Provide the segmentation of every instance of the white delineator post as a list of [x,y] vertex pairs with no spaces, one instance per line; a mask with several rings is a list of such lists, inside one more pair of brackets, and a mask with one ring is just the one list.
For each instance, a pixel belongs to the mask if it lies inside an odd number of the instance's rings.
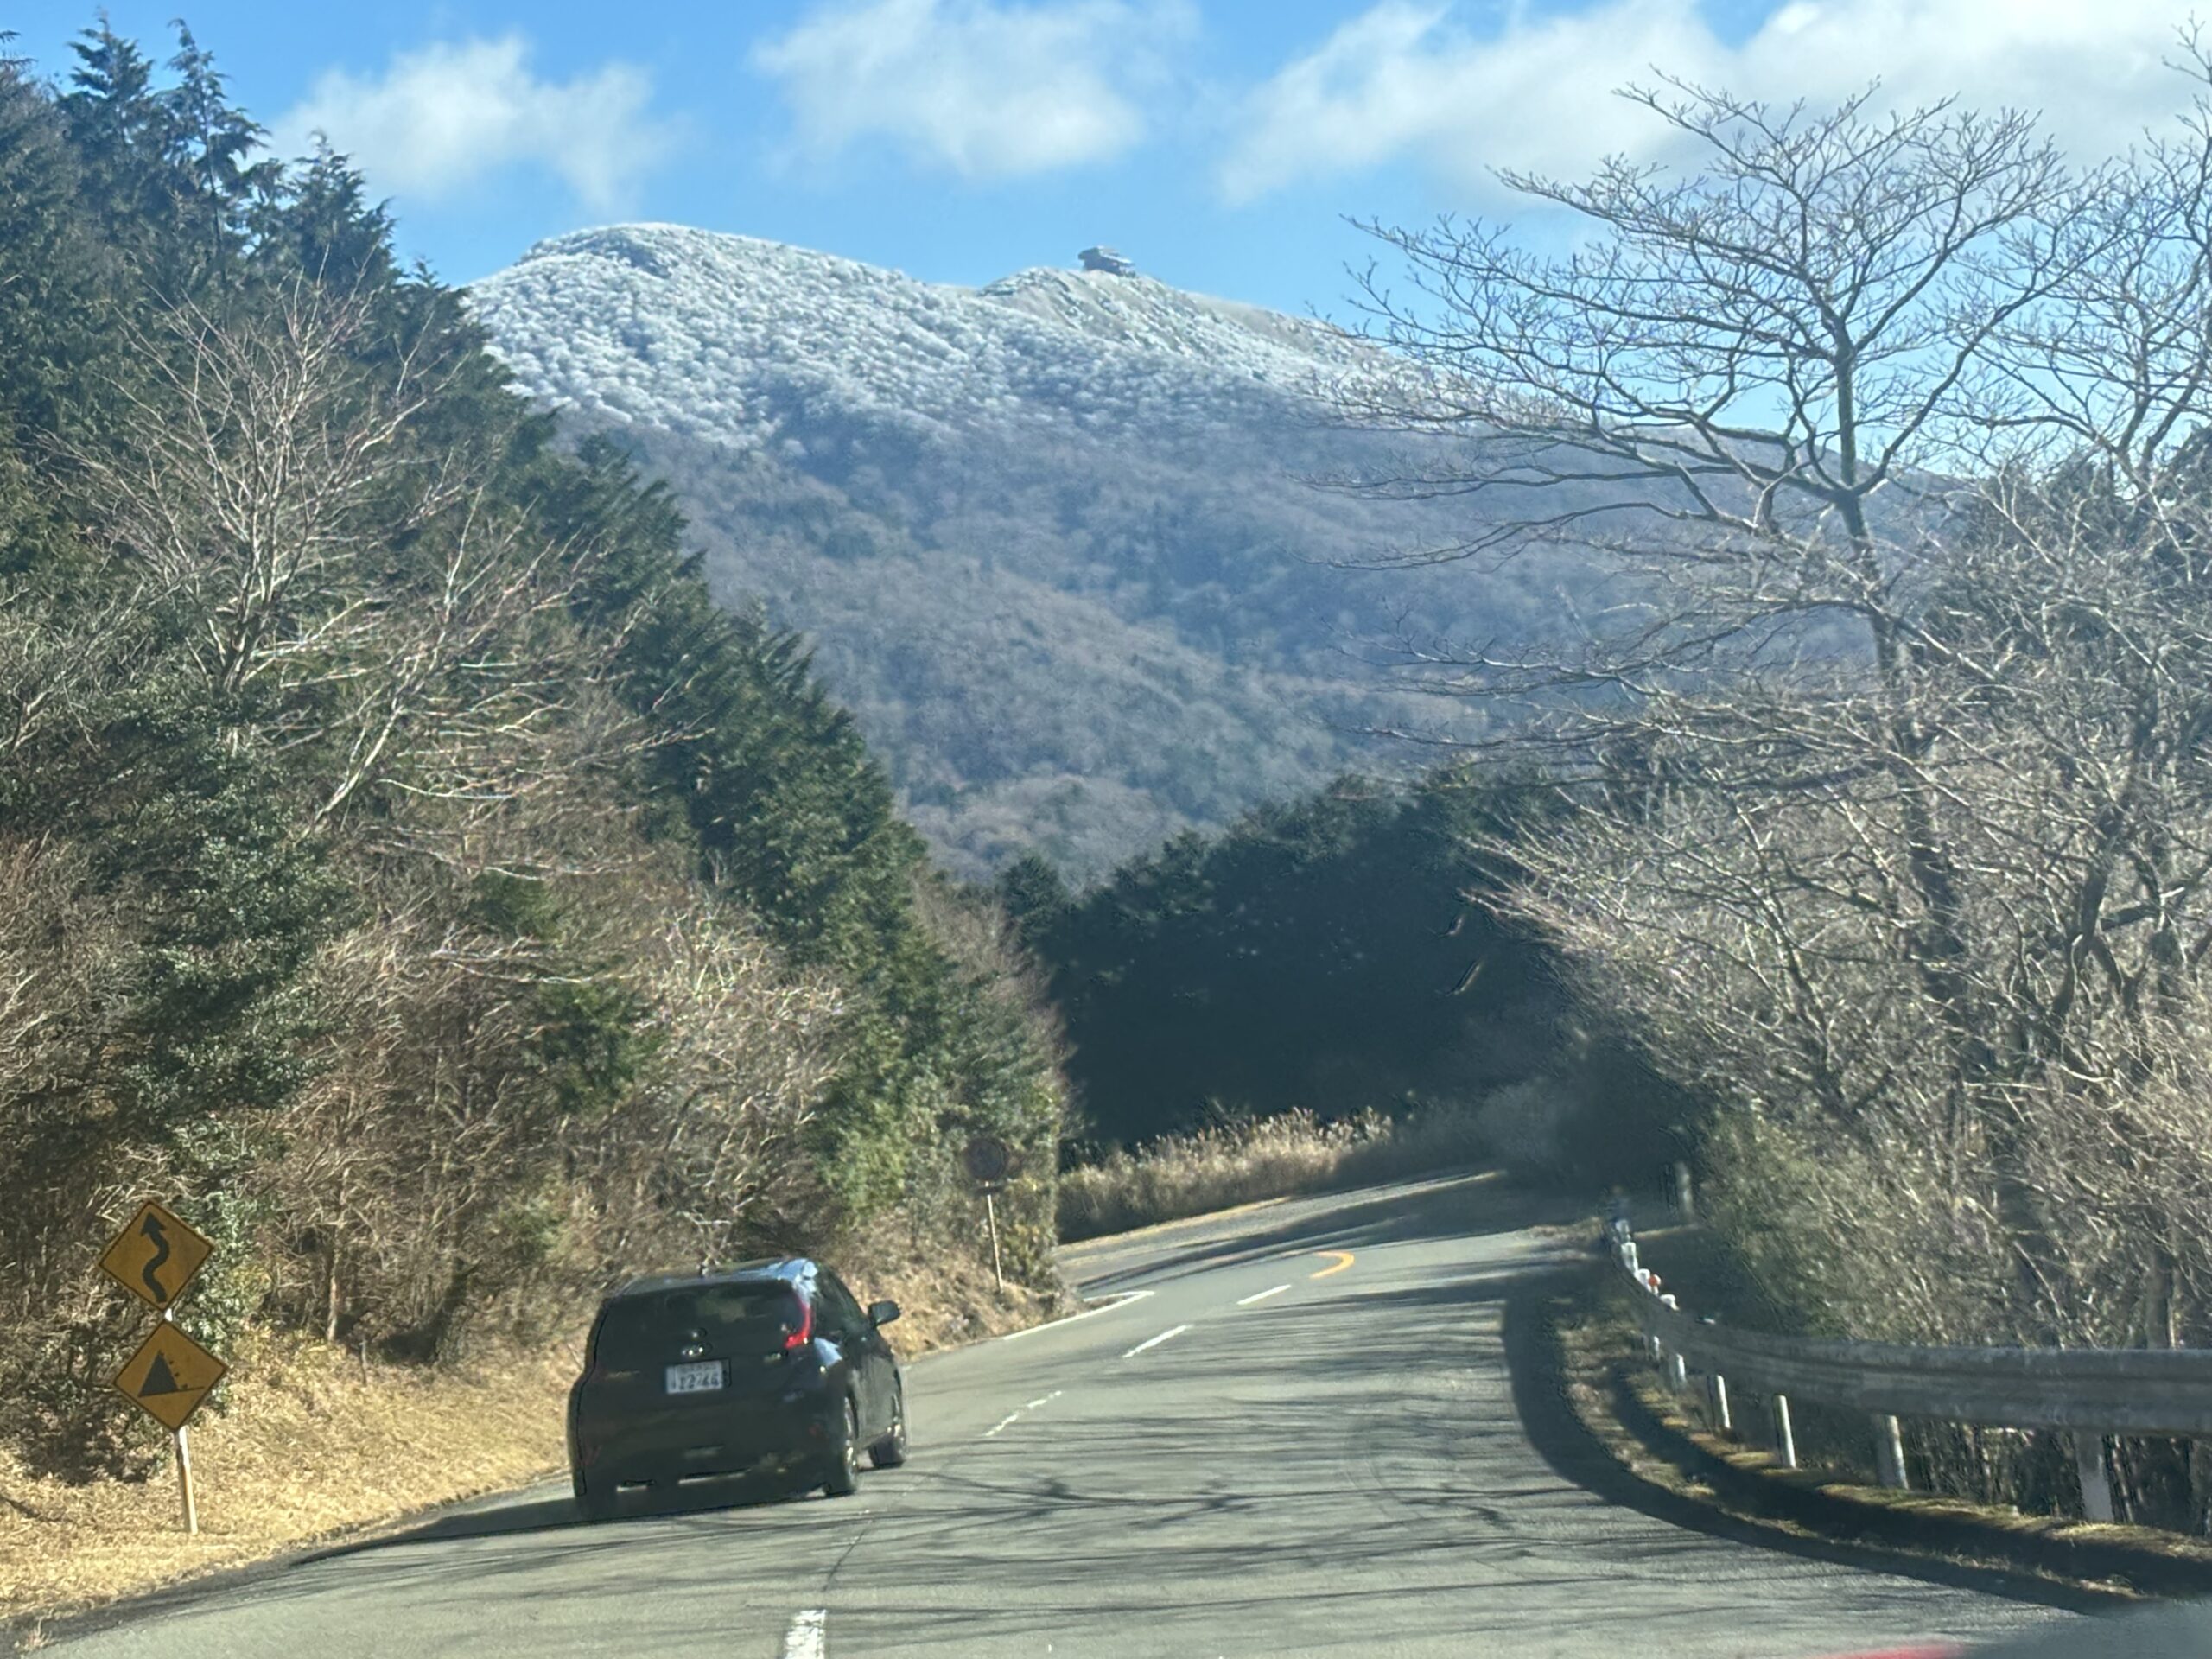
[[[1631,1239],[1624,1239],[1618,1248],[1621,1264],[1634,1281],[1651,1294],[1656,1294],[1656,1283],[1640,1266],[1638,1245]],[[1647,1335],[1644,1338],[1649,1358],[1655,1363],[1662,1363],[1664,1357],[1663,1345],[1657,1336]]]
[[[1668,1348],[1665,1351],[1666,1374],[1670,1390],[1677,1394],[1684,1392],[1688,1386],[1687,1362],[1683,1353]],[[1671,1294],[1662,1294],[1659,1298],[1662,1304],[1671,1311],[1678,1310],[1678,1300]]]

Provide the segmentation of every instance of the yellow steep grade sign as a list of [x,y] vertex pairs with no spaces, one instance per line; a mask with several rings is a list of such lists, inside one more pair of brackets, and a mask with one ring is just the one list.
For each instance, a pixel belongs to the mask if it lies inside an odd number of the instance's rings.
[[170,1430],[181,1432],[228,1367],[170,1322],[161,1322],[114,1379],[116,1388]]
[[166,1308],[177,1299],[213,1252],[211,1243],[161,1205],[149,1201],[116,1237],[100,1259],[99,1266],[122,1287],[156,1309]]

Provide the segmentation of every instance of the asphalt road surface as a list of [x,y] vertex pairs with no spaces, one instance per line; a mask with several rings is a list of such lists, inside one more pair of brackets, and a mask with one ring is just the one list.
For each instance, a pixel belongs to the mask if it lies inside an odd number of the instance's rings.
[[914,1457],[904,1470],[866,1473],[858,1497],[730,1505],[727,1492],[702,1493],[695,1507],[588,1527],[575,1522],[563,1484],[449,1514],[410,1533],[212,1591],[182,1592],[56,1645],[73,1659],[324,1659],[330,1656],[1710,1656],[1784,1659],[1933,1639],[1977,1639],[2064,1617],[1999,1579],[1929,1581],[1819,1545],[1778,1550],[1632,1508],[1541,1388],[1507,1362],[1528,1296],[1577,1246],[1535,1224],[1564,1217],[1478,1177],[1274,1205],[1068,1252],[1069,1272],[1104,1308],[1066,1322],[918,1361],[907,1371]]

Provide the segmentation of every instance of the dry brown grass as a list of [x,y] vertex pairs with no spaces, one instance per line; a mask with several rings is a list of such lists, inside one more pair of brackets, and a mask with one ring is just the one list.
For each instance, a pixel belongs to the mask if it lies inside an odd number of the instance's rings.
[[[901,1304],[901,1319],[887,1333],[902,1359],[1020,1329],[1071,1312],[1079,1303],[1058,1284],[1039,1288],[1010,1283],[1002,1294],[996,1289],[988,1263],[988,1243],[980,1236],[956,1246],[918,1241],[893,1224],[862,1239],[836,1261],[862,1303],[886,1297]],[[981,1259],[969,1253],[980,1246]]]
[[[30,1478],[0,1449],[0,1649],[10,1630],[35,1645],[40,1622],[189,1577],[261,1560],[473,1496],[511,1489],[565,1471],[563,1399],[581,1361],[582,1332],[544,1350],[510,1351],[460,1371],[374,1365],[365,1382],[359,1358],[334,1345],[298,1338],[255,1338],[233,1354],[227,1412],[204,1411],[192,1427],[192,1446],[201,1529],[196,1538],[182,1535],[173,1469],[144,1484],[105,1481],[80,1486]],[[1063,1312],[1064,1294],[1013,1287],[1000,1296],[988,1268],[956,1252],[932,1252],[887,1232],[846,1252],[858,1294],[899,1300],[906,1314],[889,1333],[902,1357],[1020,1327]]]
[[358,1359],[330,1344],[251,1338],[234,1355],[228,1411],[203,1411],[191,1431],[201,1530],[196,1538],[182,1535],[173,1471],[144,1484],[104,1481],[79,1486],[30,1478],[0,1452],[0,1626],[88,1606],[174,1580],[264,1558],[318,1539],[464,1497],[521,1484],[553,1470],[563,1457],[561,1397],[575,1369],[575,1343],[488,1361],[463,1373],[374,1366],[365,1382]]
[[1059,1185],[1060,1237],[1071,1242],[1269,1198],[1440,1171],[1481,1160],[1486,1152],[1471,1113],[1440,1109],[1395,1121],[1371,1112],[1328,1123],[1301,1109],[1244,1125],[1206,1129],[1155,1141],[1133,1153],[1117,1150],[1102,1162],[1064,1173]]

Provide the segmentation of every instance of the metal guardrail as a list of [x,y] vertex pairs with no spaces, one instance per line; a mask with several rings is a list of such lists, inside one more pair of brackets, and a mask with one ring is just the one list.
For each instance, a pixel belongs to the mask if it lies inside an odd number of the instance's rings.
[[1678,1392],[1688,1389],[1691,1371],[1703,1375],[1716,1426],[1732,1433],[1730,1387],[1756,1390],[1771,1400],[1777,1452],[1786,1468],[1797,1466],[1789,1403],[1794,1399],[1869,1414],[1885,1484],[1907,1485],[1899,1424],[1901,1417],[2003,1427],[2072,1432],[2086,1516],[2107,1521],[2113,1516],[2103,1440],[2107,1433],[2212,1439],[2212,1350],[1957,1348],[1792,1338],[1738,1330],[1688,1314],[1638,1259],[1638,1248],[1624,1218],[1611,1224],[1612,1253],[1623,1271],[1644,1294],[1635,1298],[1637,1317],[1653,1357]]

